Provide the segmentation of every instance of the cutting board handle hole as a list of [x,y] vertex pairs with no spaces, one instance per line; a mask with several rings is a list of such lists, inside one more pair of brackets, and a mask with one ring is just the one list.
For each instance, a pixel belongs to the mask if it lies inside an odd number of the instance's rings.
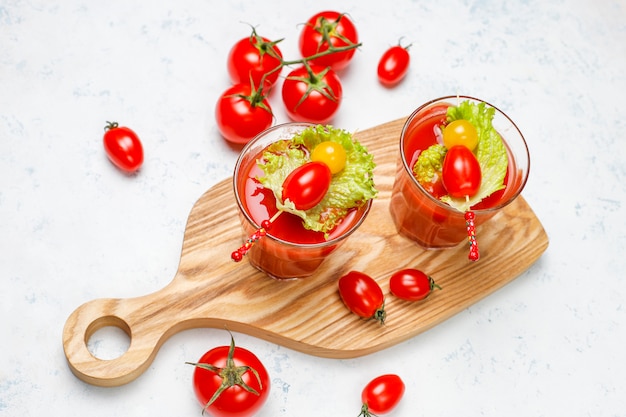
[[126,322],[120,318],[115,316],[106,316],[98,319],[91,323],[86,331],[85,338],[85,343],[89,351],[95,358],[103,360],[111,360],[116,359],[124,355],[128,350],[130,346],[131,336],[130,328]]

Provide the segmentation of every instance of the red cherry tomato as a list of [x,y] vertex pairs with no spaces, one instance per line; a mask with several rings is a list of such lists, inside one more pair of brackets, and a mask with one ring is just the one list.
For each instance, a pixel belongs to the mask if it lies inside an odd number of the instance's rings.
[[[334,11],[323,11],[312,16],[303,27],[299,39],[299,48],[303,57],[308,57],[329,50],[329,44],[335,47],[344,47],[358,44],[358,34],[354,24],[345,13],[341,13]],[[311,63],[325,67],[330,66],[333,70],[338,71],[346,67],[350,62],[354,55],[356,48],[333,53],[311,60]]]
[[270,380],[269,375],[265,367],[255,354],[246,349],[235,346],[233,338],[230,346],[220,346],[210,350],[203,355],[197,363],[189,363],[195,366],[193,378],[193,386],[197,399],[210,414],[215,417],[249,417],[255,415],[265,403],[269,395],[270,389]]
[[409,301],[417,301],[425,299],[426,297],[430,295],[434,288],[440,288],[435,282],[433,278],[421,271],[416,269],[405,269],[395,272],[391,277],[389,283],[391,293],[397,297]]
[[410,56],[408,50],[410,46],[404,47],[397,45],[385,51],[381,57],[377,69],[378,78],[381,84],[385,86],[390,87],[397,85],[407,74],[410,62]]
[[282,96],[286,112],[291,119],[297,121],[323,124],[327,123],[333,118],[339,107],[342,99],[342,84],[333,69],[310,65],[311,73],[303,66],[291,71],[285,79],[282,88]]
[[260,87],[263,75],[270,73],[265,79],[265,86],[270,87],[276,83],[280,73],[280,69],[276,69],[282,64],[282,53],[276,44],[278,42],[273,42],[264,37],[257,35],[254,29],[251,35],[238,41],[230,50],[227,60],[227,68],[231,79],[234,84],[248,84],[252,81],[256,87]]
[[314,161],[304,164],[292,171],[285,179],[283,183],[282,198],[284,202],[287,198],[294,203],[297,210],[308,210],[316,205],[324,198],[332,180],[332,174],[328,166],[322,162]]
[[442,178],[443,184],[447,191],[452,197],[461,198],[470,197],[476,194],[480,187],[481,183],[481,171],[479,163],[475,156],[466,146],[460,145],[450,147],[446,154],[442,166]]
[[361,398],[363,405],[361,411],[360,417],[369,417],[375,415],[388,413],[394,409],[402,398],[405,391],[405,384],[399,376],[394,374],[386,374],[375,378],[366,385],[362,392]]
[[143,163],[143,148],[140,140],[135,132],[126,127],[119,127],[118,123],[114,122],[107,122],[103,139],[103,143],[107,156],[113,164],[123,171],[131,173],[137,171]]
[[350,311],[362,318],[369,319],[374,319],[383,324],[386,318],[386,313],[384,309],[384,296],[382,290],[376,281],[368,275],[357,271],[352,271],[341,277],[338,282],[339,293],[344,303]]
[[270,105],[266,98],[257,91],[253,90],[249,84],[236,84],[227,89],[219,98],[216,106],[215,115],[218,129],[223,137],[228,141],[237,144],[244,144],[266,129],[270,127],[273,121],[273,116]]

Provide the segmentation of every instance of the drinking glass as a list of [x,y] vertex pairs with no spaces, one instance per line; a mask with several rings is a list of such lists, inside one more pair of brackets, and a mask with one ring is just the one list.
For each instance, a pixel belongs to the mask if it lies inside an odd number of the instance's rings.
[[471,209],[475,214],[474,222],[476,227],[485,222],[514,201],[524,188],[529,174],[530,160],[528,148],[522,133],[511,119],[503,112],[496,107],[479,99],[466,96],[448,96],[432,100],[420,106],[409,116],[402,129],[399,142],[400,150],[389,208],[392,218],[399,233],[426,248],[445,248],[455,246],[468,238],[466,221],[463,213],[436,198],[419,183],[413,174],[412,168],[420,152],[432,144],[435,137],[432,126],[445,119],[447,107],[464,100],[476,103],[484,102],[487,106],[495,108],[493,124],[505,143],[508,155],[508,169],[504,189],[493,194]]
[[[299,241],[298,237],[307,234],[297,217],[289,213],[282,213],[265,236],[257,240],[245,255],[252,265],[274,279],[293,279],[310,277],[330,255],[342,245],[350,235],[354,233],[365,219],[371,207],[372,201],[370,200],[359,208],[351,211],[330,235],[328,240],[315,243]],[[289,139],[313,124],[293,122],[274,126],[261,133],[244,146],[236,163],[233,179],[234,191],[242,225],[242,235],[244,242],[259,229],[264,218],[257,213],[258,206],[268,197],[258,195],[258,189],[252,192],[254,179],[258,172],[256,162],[268,146],[276,141]],[[292,240],[277,237],[271,233],[280,227],[289,227]]]

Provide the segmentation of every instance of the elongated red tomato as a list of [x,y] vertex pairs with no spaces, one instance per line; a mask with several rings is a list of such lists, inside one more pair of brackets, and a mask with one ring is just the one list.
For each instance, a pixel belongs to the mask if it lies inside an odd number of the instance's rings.
[[391,293],[397,297],[409,301],[418,301],[424,299],[430,295],[433,289],[437,288],[441,289],[435,282],[433,278],[429,276],[420,270],[409,268],[400,270],[394,273],[390,278],[389,284]]
[[386,312],[384,308],[384,296],[382,290],[376,281],[368,275],[357,271],[351,271],[340,278],[338,282],[339,293],[344,303],[350,311],[362,318],[369,319],[373,319],[383,324],[386,318]]
[[297,210],[309,210],[318,204],[325,196],[329,188],[332,178],[332,174],[328,166],[324,163],[317,161],[313,161],[304,164],[292,171],[285,179],[283,183],[282,198],[284,202],[287,198],[294,203]]
[[360,417],[369,417],[375,415],[388,413],[396,407],[404,395],[405,389],[405,385],[401,378],[395,374],[385,374],[375,378],[366,385],[362,392],[361,398],[363,405],[361,411]]
[[234,341],[231,336],[231,346],[220,346],[212,349],[205,353],[197,363],[187,363],[195,366],[193,377],[193,384],[195,393],[200,404],[214,417],[250,417],[256,414],[267,400],[270,390],[270,380],[269,375],[265,367],[255,354],[248,350],[234,345]]
[[480,187],[482,178],[480,165],[473,152],[463,145],[457,145],[451,147],[446,154],[442,166],[442,178],[443,184],[449,194],[453,197],[460,198],[471,197],[477,193]]
[[107,156],[113,164],[123,171],[130,173],[137,171],[141,166],[144,158],[142,145],[140,140],[136,133],[127,127],[120,127],[117,122],[107,122],[103,139],[103,143]]
[[406,75],[408,71],[410,62],[410,56],[408,50],[410,46],[404,47],[397,45],[386,50],[381,57],[377,69],[378,78],[381,84],[390,87],[397,85]]
[[[299,48],[303,57],[309,57],[328,50],[330,45],[336,48],[345,47],[358,44],[358,34],[355,25],[345,13],[341,13],[334,11],[322,11],[311,17],[304,26],[301,32],[299,40]],[[350,62],[357,48],[353,48],[328,54],[312,60],[311,63],[325,67],[331,66],[334,71],[338,71],[346,67]]]
[[229,88],[222,94],[218,100],[215,111],[215,116],[218,129],[223,137],[229,142],[237,144],[245,144],[262,131],[270,127],[273,121],[273,116],[270,105],[266,98],[260,94],[248,84],[235,84]]

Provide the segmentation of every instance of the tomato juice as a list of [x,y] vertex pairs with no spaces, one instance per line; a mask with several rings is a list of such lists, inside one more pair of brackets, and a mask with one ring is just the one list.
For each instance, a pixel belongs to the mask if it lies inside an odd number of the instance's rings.
[[[245,255],[252,265],[273,278],[282,279],[304,278],[313,275],[324,260],[345,241],[345,239],[357,229],[365,218],[371,206],[371,200],[359,208],[351,209],[344,218],[326,237],[324,233],[305,229],[299,216],[283,211],[273,222],[266,236],[258,240]],[[262,186],[257,178],[264,174],[256,162],[268,145],[281,138],[269,137],[265,141],[254,140],[243,150],[235,170],[234,181],[234,191],[240,211],[244,240],[258,229],[263,221],[272,218],[277,212],[275,196],[272,191]],[[269,130],[269,136],[278,136],[276,129],[294,128],[302,130],[310,125],[306,123],[300,124],[290,124],[286,127],[278,126]],[[292,132],[286,137],[284,133],[279,137],[286,138],[298,132]]]
[[[400,152],[390,204],[390,212],[399,233],[409,238],[426,248],[442,248],[454,246],[467,239],[466,221],[463,213],[440,201],[439,197],[446,194],[442,185],[426,188],[413,176],[412,168],[423,150],[438,142],[436,127],[445,122],[447,109],[457,97],[438,99],[419,108],[409,117],[402,131],[400,143]],[[475,222],[477,226],[494,216],[502,208],[514,200],[524,187],[528,175],[529,163],[528,151],[523,137],[513,122],[496,108],[494,126],[501,134],[505,143],[509,159],[506,176],[504,182],[505,188],[494,193],[471,208],[476,216]],[[478,100],[466,97],[459,97],[461,99]]]

